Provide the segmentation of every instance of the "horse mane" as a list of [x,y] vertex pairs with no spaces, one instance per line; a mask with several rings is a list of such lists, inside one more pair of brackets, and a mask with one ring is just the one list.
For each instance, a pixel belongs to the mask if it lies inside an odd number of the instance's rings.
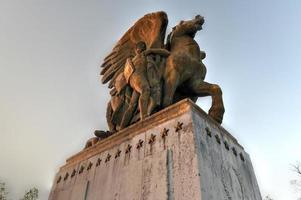
[[169,52],[171,49],[171,42],[173,34],[176,28],[176,26],[172,28],[172,30],[167,36],[165,47]]

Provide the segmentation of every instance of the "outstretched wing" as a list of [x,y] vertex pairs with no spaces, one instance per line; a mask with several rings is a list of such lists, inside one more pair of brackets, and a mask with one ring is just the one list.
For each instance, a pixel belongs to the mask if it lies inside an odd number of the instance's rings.
[[109,88],[112,88],[118,75],[123,72],[125,63],[127,58],[135,55],[134,51],[136,43],[140,41],[144,41],[148,48],[163,48],[166,29],[168,22],[167,14],[161,11],[159,12],[151,13],[146,15],[137,21],[123,36],[117,43],[110,54],[106,56],[102,65],[101,75],[103,75],[102,79],[102,83],[106,83],[110,81]]

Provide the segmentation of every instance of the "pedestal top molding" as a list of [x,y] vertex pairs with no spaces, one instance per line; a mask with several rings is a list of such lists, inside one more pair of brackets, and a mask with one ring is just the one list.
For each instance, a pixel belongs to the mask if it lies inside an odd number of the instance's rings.
[[68,166],[76,164],[82,161],[90,158],[98,154],[114,147],[132,138],[137,135],[142,133],[167,121],[169,121],[189,111],[195,112],[201,117],[209,121],[209,123],[215,126],[215,128],[219,129],[222,134],[226,137],[230,139],[231,141],[242,149],[244,149],[231,134],[218,123],[205,113],[202,109],[189,99],[185,99],[178,102],[154,114],[142,121],[136,123],[112,135],[111,136],[100,141],[95,145],[83,150],[67,159],[65,165],[61,167],[61,170],[68,167]]

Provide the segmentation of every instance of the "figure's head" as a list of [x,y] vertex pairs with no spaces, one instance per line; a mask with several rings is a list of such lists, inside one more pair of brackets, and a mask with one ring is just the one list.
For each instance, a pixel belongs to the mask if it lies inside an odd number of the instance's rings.
[[192,37],[194,37],[197,31],[201,30],[204,23],[204,17],[197,15],[194,19],[185,21],[180,21],[178,25],[173,28],[173,32],[174,31],[180,30],[178,31],[189,35]]
[[135,47],[136,54],[140,54],[142,52],[146,50],[146,43],[142,41],[138,42],[136,45],[136,49]]

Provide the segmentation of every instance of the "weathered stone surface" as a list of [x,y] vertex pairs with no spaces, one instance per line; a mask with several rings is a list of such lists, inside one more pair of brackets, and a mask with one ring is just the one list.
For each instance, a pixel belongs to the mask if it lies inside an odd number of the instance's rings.
[[[130,200],[154,200],[158,199],[193,200],[197,199],[208,200],[261,200],[260,193],[249,156],[235,138],[224,129],[190,100],[183,100],[138,123],[131,126],[89,148],[82,151],[68,159],[66,164],[62,166],[55,178],[49,200],[75,200],[79,199],[92,200],[111,200],[115,199]],[[76,173],[70,176],[75,169]],[[69,175],[64,181],[67,172]]]

